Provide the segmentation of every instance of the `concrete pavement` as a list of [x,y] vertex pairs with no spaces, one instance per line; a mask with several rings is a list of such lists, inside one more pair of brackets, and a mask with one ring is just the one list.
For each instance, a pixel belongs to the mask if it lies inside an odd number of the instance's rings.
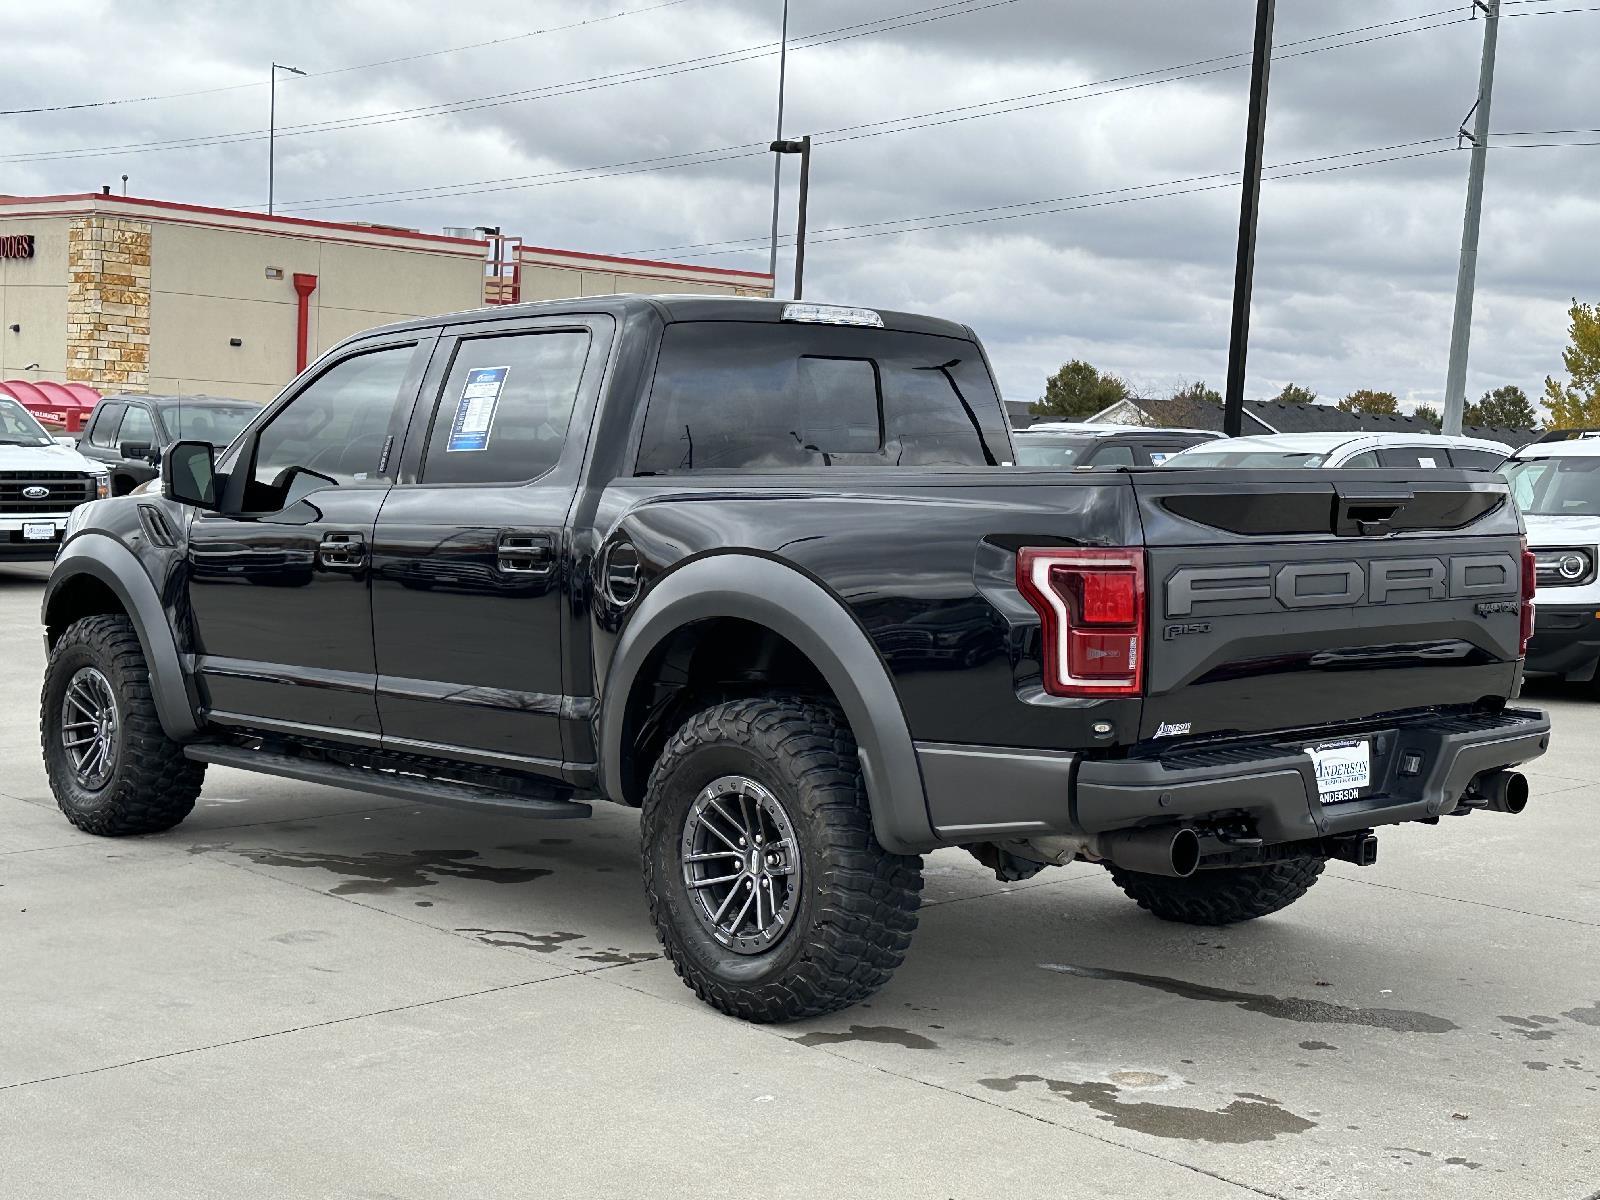
[[1250,926],[1203,931],[1155,922],[1084,864],[1005,886],[961,852],[930,856],[922,924],[907,965],[870,1004],[800,1026],[750,1027],[700,1006],[659,957],[639,886],[635,815],[602,806],[591,822],[536,822],[435,809],[212,768],[197,812],[169,835],[109,841],[78,834],[53,807],[38,759],[39,568],[0,570],[0,1179],[4,1197],[846,1196],[1419,1197],[1591,1200],[1600,1190],[1600,887],[1593,849],[1600,798],[1600,700],[1571,687],[1535,691],[1556,713],[1554,753],[1532,766],[1533,802],[1521,818],[1486,813],[1382,833],[1382,862],[1367,871],[1337,864],[1300,904]]

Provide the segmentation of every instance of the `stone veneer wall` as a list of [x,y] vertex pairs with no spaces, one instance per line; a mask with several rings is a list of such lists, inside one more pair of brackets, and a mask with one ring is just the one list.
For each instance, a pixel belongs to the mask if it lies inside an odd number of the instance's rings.
[[151,225],[148,221],[93,215],[73,220],[68,236],[67,353],[66,376],[69,381],[80,381],[107,392],[147,392],[149,373]]

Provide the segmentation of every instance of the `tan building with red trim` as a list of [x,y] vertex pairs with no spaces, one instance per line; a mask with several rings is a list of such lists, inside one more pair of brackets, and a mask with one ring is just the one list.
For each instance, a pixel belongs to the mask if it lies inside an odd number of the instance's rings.
[[766,274],[527,246],[512,238],[491,241],[382,226],[336,223],[102,194],[38,197],[0,196],[0,377],[86,383],[105,392],[204,393],[264,401],[275,395],[304,364],[352,333],[401,319],[476,308],[486,303],[632,292],[772,295],[772,279]]

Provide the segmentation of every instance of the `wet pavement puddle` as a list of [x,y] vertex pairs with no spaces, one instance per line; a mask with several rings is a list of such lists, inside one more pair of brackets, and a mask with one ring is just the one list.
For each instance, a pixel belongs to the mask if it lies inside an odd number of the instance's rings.
[[[1049,1094],[1091,1108],[1099,1118],[1120,1127],[1162,1138],[1223,1144],[1240,1144],[1273,1140],[1280,1136],[1302,1133],[1316,1127],[1317,1123],[1284,1109],[1278,1101],[1251,1093],[1241,1093],[1221,1110],[1123,1099],[1124,1088],[1116,1082],[1059,1080],[1032,1074],[1020,1074],[1007,1077],[978,1079],[978,1084],[994,1092],[1015,1092],[1023,1085],[1042,1084]],[[1117,1072],[1112,1078],[1122,1077],[1150,1074],[1142,1072]]]
[[1188,999],[1225,1003],[1243,1010],[1283,1020],[1315,1024],[1359,1025],[1405,1033],[1442,1034],[1458,1030],[1460,1026],[1445,1018],[1421,1012],[1401,1009],[1348,1007],[1321,1001],[1235,991],[1159,976],[1069,964],[1043,963],[1041,969],[1081,978],[1129,983]]

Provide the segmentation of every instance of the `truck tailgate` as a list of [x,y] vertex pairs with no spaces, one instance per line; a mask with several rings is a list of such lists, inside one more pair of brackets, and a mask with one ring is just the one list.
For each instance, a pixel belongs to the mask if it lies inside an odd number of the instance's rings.
[[1399,471],[1162,471],[1131,472],[1148,550],[1149,643],[1141,737],[1242,733],[1354,722],[1411,709],[1476,704],[1515,694],[1520,667],[1522,525],[1502,482],[1474,472],[1429,472],[1423,480]]

